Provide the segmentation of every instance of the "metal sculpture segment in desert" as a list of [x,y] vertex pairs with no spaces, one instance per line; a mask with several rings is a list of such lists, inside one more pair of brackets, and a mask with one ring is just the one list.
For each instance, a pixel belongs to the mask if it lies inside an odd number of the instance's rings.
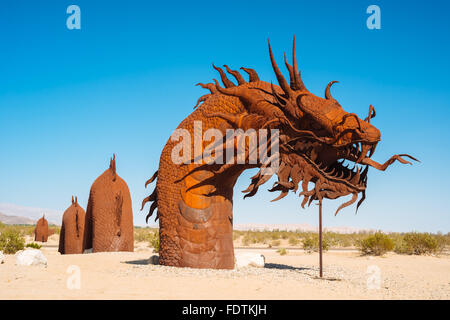
[[91,187],[86,213],[84,239],[83,246],[84,250],[92,248],[92,252],[119,251],[134,251],[134,235],[132,209],[132,205],[130,193],[128,186],[124,180],[117,174],[116,169],[115,154],[110,161],[110,167],[95,180]]
[[62,254],[79,254],[83,253],[84,226],[85,222],[85,211],[78,203],[77,197],[72,197],[72,203],[70,207],[65,211],[63,215],[59,241],[59,246],[58,251]]
[[[236,79],[237,83],[232,82],[221,68],[212,65],[219,72],[224,88],[214,78],[214,83],[198,84],[211,92],[199,98],[195,109],[177,128],[186,130],[194,137],[194,121],[201,121],[203,132],[211,128],[220,130],[226,138],[226,129],[258,130],[263,128],[279,130],[279,168],[275,173],[279,179],[269,191],[281,193],[275,200],[285,197],[289,191],[297,192],[302,199],[301,206],[309,205],[315,200],[319,201],[321,225],[321,205],[323,199],[335,199],[350,195],[351,199],[341,204],[335,213],[356,202],[360,194],[356,209],[364,202],[369,166],[383,171],[396,160],[404,164],[412,164],[403,157],[415,158],[406,154],[394,155],[382,165],[371,158],[381,138],[380,131],[370,122],[376,115],[373,105],[369,107],[367,117],[361,119],[354,113],[347,112],[331,94],[331,86],[337,81],[332,81],[325,87],[325,99],[317,96],[309,91],[303,82],[297,64],[294,38],[292,66],[284,55],[284,61],[290,77],[288,82],[277,65],[269,42],[269,57],[279,85],[261,81],[255,70],[247,68],[240,68],[250,76],[247,82],[239,72],[224,65],[226,71]],[[232,233],[233,213],[233,188],[237,179],[244,170],[252,168],[260,169],[244,192],[246,198],[255,195],[259,187],[270,179],[272,174],[262,174],[268,164],[263,162],[253,164],[245,163],[207,164],[203,163],[175,164],[171,158],[172,149],[178,142],[169,139],[162,151],[158,169],[145,186],[157,179],[156,188],[150,196],[143,200],[142,208],[151,201],[150,211],[146,219],[157,209],[155,222],[159,217],[160,233],[160,264],[182,267],[230,269],[234,267],[234,257]],[[344,165],[345,160],[354,164],[353,168]],[[224,147],[228,143],[225,137],[221,142]],[[209,142],[201,144],[203,151]],[[315,187],[308,189],[311,182]],[[271,145],[264,146],[269,150]]]
[[35,241],[43,242],[47,242],[49,234],[48,222],[45,218],[45,215],[42,216],[44,217],[42,217],[37,221],[34,233],[35,233]]

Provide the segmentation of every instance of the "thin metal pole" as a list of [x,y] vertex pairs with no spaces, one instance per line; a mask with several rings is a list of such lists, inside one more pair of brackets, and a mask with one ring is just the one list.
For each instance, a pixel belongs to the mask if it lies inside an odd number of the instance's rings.
[[323,273],[322,256],[322,202],[320,199],[319,204],[319,256],[320,272],[320,276],[321,278],[323,277]]

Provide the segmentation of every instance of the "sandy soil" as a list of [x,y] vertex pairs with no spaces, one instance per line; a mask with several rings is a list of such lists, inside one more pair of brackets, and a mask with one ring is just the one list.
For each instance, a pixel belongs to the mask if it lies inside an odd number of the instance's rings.
[[[249,250],[253,252],[261,252],[266,257],[266,268],[249,267],[237,270],[207,270],[167,267],[150,264],[149,259],[155,253],[144,243],[137,243],[134,253],[101,253],[78,255],[60,255],[57,251],[58,235],[52,235],[48,243],[43,244],[42,251],[48,260],[48,266],[15,266],[15,255],[6,255],[5,263],[0,265],[0,299],[450,299],[450,256],[409,256],[389,254],[384,257],[361,257],[357,252],[333,251],[324,254],[324,279],[318,279],[318,255],[305,253],[301,250],[290,250],[287,255],[281,256],[274,250]],[[80,288],[76,289],[76,270],[80,271]],[[250,249],[236,249],[237,254]]]

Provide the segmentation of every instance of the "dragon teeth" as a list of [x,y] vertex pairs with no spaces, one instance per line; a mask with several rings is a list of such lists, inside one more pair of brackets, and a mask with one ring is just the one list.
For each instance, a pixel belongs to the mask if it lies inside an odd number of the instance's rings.
[[357,169],[356,173],[352,178],[350,181],[352,184],[357,184],[360,180],[360,171],[358,166]]

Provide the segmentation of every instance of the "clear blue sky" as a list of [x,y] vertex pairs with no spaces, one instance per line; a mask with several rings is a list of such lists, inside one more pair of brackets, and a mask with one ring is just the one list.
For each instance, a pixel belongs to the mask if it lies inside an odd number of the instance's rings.
[[[370,103],[376,107],[377,115],[372,122],[382,131],[382,140],[373,159],[383,162],[396,153],[410,153],[423,161],[413,166],[394,164],[385,173],[369,170],[368,198],[355,216],[355,207],[344,208],[336,218],[332,215],[342,200],[324,203],[324,226],[349,226],[399,231],[450,231],[449,206],[450,76],[449,1],[161,1],[29,1],[7,0],[0,3],[0,202],[63,211],[70,203],[71,195],[77,195],[81,204],[86,206],[90,187],[95,178],[107,168],[110,155],[116,153],[118,173],[128,182],[132,195],[135,224],[143,225],[146,212],[139,212],[140,202],[151,190],[144,190],[144,183],[157,168],[161,150],[173,130],[191,111],[198,97],[207,92],[194,85],[198,82],[208,82],[217,75],[210,64],[253,67],[264,81],[275,81],[267,50],[267,40],[269,36],[280,66],[284,50],[290,55],[293,34],[297,36],[297,53],[305,84],[314,93],[321,95],[330,80],[340,80],[332,92],[345,109],[365,117]],[[242,200],[241,192],[249,183],[252,170],[240,177],[235,190],[235,223],[317,223],[317,206],[302,210],[298,196],[293,194],[275,203],[268,202],[277,195],[265,191],[271,186],[271,181],[253,198]],[[67,30],[66,25],[66,7],[75,3],[81,7],[81,30]],[[381,7],[381,30],[368,30],[366,8],[373,3]]]

